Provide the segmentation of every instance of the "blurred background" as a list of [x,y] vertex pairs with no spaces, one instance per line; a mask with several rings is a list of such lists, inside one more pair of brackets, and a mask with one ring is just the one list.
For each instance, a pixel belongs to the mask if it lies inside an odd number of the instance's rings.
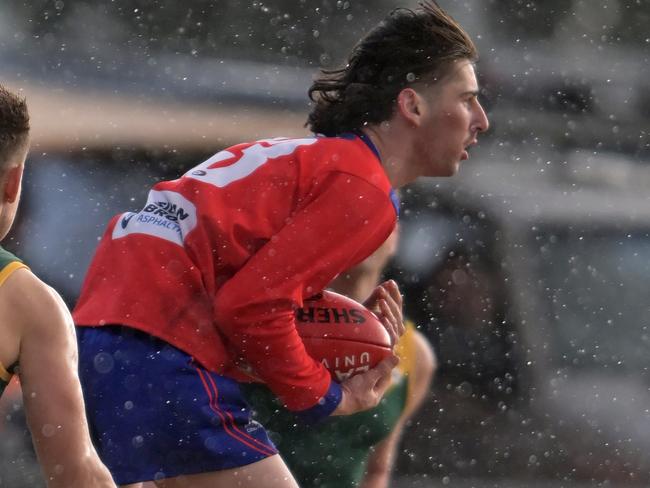
[[[398,280],[406,296],[406,311],[435,347],[440,366],[425,405],[406,430],[397,464],[394,487],[511,487],[650,486],[650,136],[650,2],[643,0],[464,0],[439,2],[465,26],[479,46],[481,97],[493,125],[455,178],[417,183],[403,192],[401,245],[388,274]],[[24,196],[16,226],[3,245],[20,256],[73,307],[94,248],[109,218],[117,212],[140,209],[149,187],[158,180],[175,177],[230,144],[252,139],[306,134],[307,89],[317,68],[337,66],[356,40],[395,6],[415,6],[413,1],[260,0],[256,1],[33,0],[1,3],[0,12],[0,82],[26,96],[32,113],[32,146],[24,181]],[[15,386],[0,402],[5,421],[0,428],[0,487],[43,486],[26,437],[18,390]]]

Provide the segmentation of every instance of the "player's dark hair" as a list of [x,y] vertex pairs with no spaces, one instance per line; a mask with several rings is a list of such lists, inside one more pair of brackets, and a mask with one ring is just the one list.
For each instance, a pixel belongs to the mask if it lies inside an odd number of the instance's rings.
[[309,90],[309,98],[315,102],[306,124],[314,132],[328,135],[357,130],[368,124],[377,124],[389,119],[393,112],[398,93],[404,88],[422,81],[432,83],[444,76],[452,61],[464,59],[475,62],[478,57],[477,49],[468,35],[458,23],[433,1],[425,1],[415,10],[400,8],[394,10],[353,48],[344,67],[331,70],[322,69],[322,75],[314,81]]
[[26,102],[24,98],[19,97],[5,88],[4,86],[0,85],[0,171],[5,170],[6,163],[15,155],[18,150],[23,148],[27,143],[30,129],[29,120],[29,115]]

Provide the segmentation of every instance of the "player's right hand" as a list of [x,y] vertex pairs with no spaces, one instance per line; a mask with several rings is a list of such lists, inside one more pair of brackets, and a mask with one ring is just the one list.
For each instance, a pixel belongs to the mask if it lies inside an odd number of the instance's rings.
[[394,280],[389,280],[378,285],[368,299],[364,302],[364,306],[375,313],[380,319],[390,336],[392,345],[395,345],[406,330],[402,313],[403,301],[400,291],[397,284]]
[[367,410],[378,405],[379,402],[390,385],[392,372],[393,368],[396,367],[399,361],[396,355],[392,355],[383,360],[373,368],[366,372],[358,374],[347,379],[341,383],[342,391],[342,398],[337,408],[330,414],[334,416],[343,415],[348,415]]

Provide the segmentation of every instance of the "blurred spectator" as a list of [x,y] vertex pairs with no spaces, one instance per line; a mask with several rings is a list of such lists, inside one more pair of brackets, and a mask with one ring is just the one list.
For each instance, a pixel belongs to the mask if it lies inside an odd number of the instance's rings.
[[494,379],[504,377],[512,369],[509,346],[506,339],[507,332],[503,306],[504,300],[496,272],[490,267],[489,262],[478,254],[469,252],[461,246],[455,246],[446,257],[430,274],[430,280],[426,290],[428,297],[428,310],[432,319],[429,332],[430,337],[436,345],[440,355],[441,369],[448,380],[482,393],[494,392]]

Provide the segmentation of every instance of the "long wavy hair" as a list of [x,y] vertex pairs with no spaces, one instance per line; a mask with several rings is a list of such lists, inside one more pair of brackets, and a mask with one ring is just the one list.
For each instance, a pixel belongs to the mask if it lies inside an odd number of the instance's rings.
[[390,118],[394,110],[397,96],[402,89],[419,82],[433,83],[444,75],[451,62],[461,59],[467,59],[473,62],[478,59],[478,52],[473,42],[463,28],[434,1],[421,2],[416,10],[401,8],[395,9],[380,23],[358,42],[351,52],[344,67],[330,70],[323,69],[309,89],[309,96],[314,105],[306,124],[313,132],[329,135],[358,130],[368,124],[378,124]]

